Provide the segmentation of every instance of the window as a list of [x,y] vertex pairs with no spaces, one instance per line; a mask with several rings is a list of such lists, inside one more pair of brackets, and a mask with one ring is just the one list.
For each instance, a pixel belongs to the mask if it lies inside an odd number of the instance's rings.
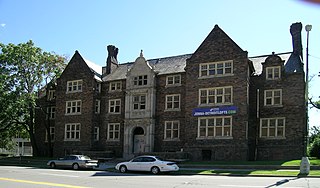
[[199,92],[199,104],[202,105],[206,105],[225,104],[231,104],[232,102],[233,91],[231,86],[229,86],[227,87],[210,88],[204,89],[200,89]]
[[114,100],[109,100],[109,113],[120,113],[121,101],[121,99],[112,99]]
[[231,60],[227,61],[217,62],[207,63],[203,63],[199,65],[199,77],[209,77],[216,76],[229,75],[233,74],[233,61]]
[[134,77],[133,81],[135,86],[138,86],[147,85],[147,75],[142,75],[144,76],[140,76]]
[[260,137],[263,138],[284,138],[285,136],[285,118],[261,118],[260,121]]
[[107,136],[107,140],[111,140],[118,141],[120,138],[120,124],[118,123],[110,123],[109,125],[108,123]]
[[232,135],[232,117],[230,116],[218,116],[220,117],[215,117],[199,118],[198,121],[198,138],[207,138],[226,137],[231,137]]
[[179,123],[180,125],[179,121],[167,121],[165,122],[165,126],[164,139],[167,140],[174,140],[179,139]]
[[166,95],[166,105],[165,109],[168,110],[179,110],[180,108],[180,94],[176,94],[172,95]]
[[[50,134],[51,142],[53,142],[55,138],[55,127],[49,127]],[[45,141],[48,141],[48,133],[46,130],[46,134]]]
[[281,75],[281,67],[279,66],[275,66],[277,67],[267,67],[266,70],[266,79],[269,80],[273,80],[280,79]]
[[55,119],[55,107],[47,107],[47,120],[48,118],[51,119]]
[[167,86],[180,85],[181,83],[181,75],[169,75],[171,76],[167,76],[166,79],[166,84]]
[[71,114],[69,115],[77,114],[81,114],[81,100],[76,100],[74,101],[67,101],[66,104],[66,114]]
[[96,100],[95,103],[95,113],[98,114],[100,113],[100,100]]
[[81,92],[82,90],[82,80],[76,80],[72,81],[68,81],[67,84],[67,93],[70,92]]
[[49,90],[48,93],[47,100],[50,100],[48,101],[53,100],[56,98],[55,94],[55,90]]
[[99,127],[94,127],[94,131],[93,135],[94,141],[98,141],[99,139]]
[[118,82],[110,82],[109,89],[111,91],[120,91],[122,89],[122,85],[121,81],[116,81]]
[[277,89],[275,90],[265,90],[264,93],[264,105],[267,106],[273,106],[282,105],[282,91],[281,89]]
[[101,92],[101,84],[102,83],[98,82],[96,84],[96,92],[99,93]]
[[136,110],[145,110],[146,108],[146,95],[136,95],[134,96],[133,97],[133,109]]
[[72,124],[66,124],[65,127],[65,141],[80,141],[80,124],[78,123],[74,123]]

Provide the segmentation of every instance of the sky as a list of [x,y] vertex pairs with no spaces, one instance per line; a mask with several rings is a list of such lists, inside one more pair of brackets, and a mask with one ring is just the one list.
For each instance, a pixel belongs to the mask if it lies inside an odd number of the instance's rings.
[[[302,36],[303,52],[305,53],[307,36],[304,27],[308,24],[312,25],[312,29],[309,33],[309,74],[311,79],[310,84],[309,97],[319,101],[320,89],[319,90],[320,53],[320,5],[300,0],[225,0],[221,1],[209,0],[116,0],[56,0],[52,1],[46,0],[0,0],[0,42],[6,44],[11,43],[18,44],[32,40],[36,45],[45,51],[52,52],[71,58],[77,49],[84,58],[104,67],[107,55],[106,45],[114,45],[119,48],[118,60],[120,63],[133,62],[139,55],[142,49],[145,59],[151,59],[193,53],[200,45],[216,24],[222,29],[244,50],[248,51],[248,57],[292,51],[292,40],[289,30],[292,23],[299,22],[303,24]],[[309,109],[310,126],[320,126],[319,120],[320,110]]]

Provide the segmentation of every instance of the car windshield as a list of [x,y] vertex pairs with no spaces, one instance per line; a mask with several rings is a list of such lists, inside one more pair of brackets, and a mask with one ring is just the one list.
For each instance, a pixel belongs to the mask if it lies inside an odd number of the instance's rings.
[[79,158],[82,160],[91,160],[91,158],[87,156],[80,156]]

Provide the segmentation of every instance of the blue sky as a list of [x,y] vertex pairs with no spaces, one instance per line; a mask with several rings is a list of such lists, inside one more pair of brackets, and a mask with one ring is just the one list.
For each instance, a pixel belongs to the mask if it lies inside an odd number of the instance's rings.
[[[139,55],[141,48],[144,52],[144,56],[148,59],[193,53],[217,23],[243,50],[248,51],[249,56],[264,55],[274,52],[278,53],[292,51],[292,41],[289,30],[291,23],[302,22],[303,26],[310,23],[313,27],[310,32],[309,59],[310,77],[317,75],[320,70],[320,6],[302,1],[296,0],[225,0],[221,1],[207,0],[163,0],[159,1],[153,0],[93,0],[89,1],[81,0],[56,0],[52,1],[44,0],[0,0],[0,42],[5,44],[12,43],[16,44],[33,40],[35,45],[46,51],[53,51],[61,55],[66,55],[71,58],[77,49],[83,57],[104,67],[107,54],[106,45],[113,44],[119,48],[118,61],[122,63],[134,61]],[[310,84],[310,96],[319,100],[320,91],[318,87],[320,77],[314,76]],[[310,110],[310,125],[319,125],[319,117],[320,111]],[[304,51],[306,46],[306,33],[303,27],[302,36]]]

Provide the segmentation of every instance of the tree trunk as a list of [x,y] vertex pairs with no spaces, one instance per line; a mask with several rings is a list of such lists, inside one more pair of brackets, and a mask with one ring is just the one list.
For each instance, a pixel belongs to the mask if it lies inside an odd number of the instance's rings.
[[27,125],[28,129],[27,129],[29,134],[32,147],[33,152],[33,156],[39,156],[39,152],[38,147],[35,136],[34,131],[34,109],[32,103],[29,103],[29,119],[27,123]]

